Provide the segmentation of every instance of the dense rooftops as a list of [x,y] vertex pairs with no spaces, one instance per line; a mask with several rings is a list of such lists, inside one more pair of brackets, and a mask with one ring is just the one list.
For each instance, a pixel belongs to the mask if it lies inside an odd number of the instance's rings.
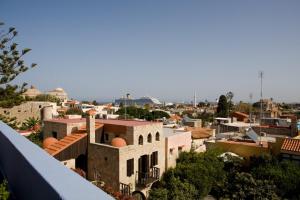
[[[137,126],[149,125],[157,123],[162,123],[160,122],[145,121],[129,120],[122,120],[104,119],[96,119],[96,123],[107,124],[113,125],[126,126],[130,127]],[[58,119],[46,120],[46,122],[51,122],[67,124],[72,123],[85,123],[86,121],[86,119],[85,118],[77,119],[60,119],[62,118]]]

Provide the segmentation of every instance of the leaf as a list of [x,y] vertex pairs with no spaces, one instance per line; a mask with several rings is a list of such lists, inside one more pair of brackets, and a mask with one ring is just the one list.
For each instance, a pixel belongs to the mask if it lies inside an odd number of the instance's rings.
[[10,33],[16,29],[14,27],[10,27],[9,29],[9,33]]
[[22,55],[23,55],[29,52],[30,51],[32,50],[28,48],[26,48],[22,50]]
[[16,49],[17,45],[16,43],[13,43],[10,48],[11,50],[12,51]]
[[33,68],[37,66],[37,64],[36,63],[32,63],[31,66],[31,68]]

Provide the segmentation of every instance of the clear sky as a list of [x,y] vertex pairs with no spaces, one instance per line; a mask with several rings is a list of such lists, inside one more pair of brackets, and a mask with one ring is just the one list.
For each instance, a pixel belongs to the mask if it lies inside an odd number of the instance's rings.
[[58,87],[64,88],[71,97],[82,99],[110,100],[129,93],[134,97],[150,95],[166,101],[191,101],[195,90],[199,99],[213,100],[230,90],[235,94],[234,101],[249,101],[249,94],[253,93],[255,99],[259,98],[259,84],[258,73],[260,69],[265,72],[264,85],[264,96],[273,98],[278,101],[300,101],[299,83],[300,67],[300,0],[282,0],[216,1],[212,0],[204,1],[118,0],[101,1],[97,0],[54,0],[48,1],[34,0],[0,0],[0,19],[8,26],[14,26],[20,31],[16,41],[22,46],[34,49],[25,59],[27,63],[34,62],[38,63],[38,67],[23,74],[18,78],[19,82],[26,82],[46,91]]

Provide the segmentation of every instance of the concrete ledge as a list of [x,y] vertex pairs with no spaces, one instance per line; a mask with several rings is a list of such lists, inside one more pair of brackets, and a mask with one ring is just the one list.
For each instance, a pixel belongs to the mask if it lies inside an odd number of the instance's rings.
[[41,200],[39,199],[48,200],[58,199],[75,200],[80,200],[84,199],[88,200],[109,199],[113,199],[113,198],[89,182],[70,170],[66,168],[58,161],[49,155],[43,150],[19,134],[4,123],[0,121],[0,170],[7,180],[15,198],[18,199]]

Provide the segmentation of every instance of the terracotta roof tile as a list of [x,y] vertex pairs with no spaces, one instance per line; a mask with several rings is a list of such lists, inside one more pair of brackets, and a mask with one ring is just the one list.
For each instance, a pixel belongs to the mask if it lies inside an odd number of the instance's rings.
[[80,140],[88,136],[87,135],[86,133],[74,133],[65,137],[61,140],[51,145],[44,149],[51,155],[54,156],[68,147]]
[[281,150],[283,151],[287,151],[291,152],[300,153],[300,140],[298,139],[285,139],[282,145]]

